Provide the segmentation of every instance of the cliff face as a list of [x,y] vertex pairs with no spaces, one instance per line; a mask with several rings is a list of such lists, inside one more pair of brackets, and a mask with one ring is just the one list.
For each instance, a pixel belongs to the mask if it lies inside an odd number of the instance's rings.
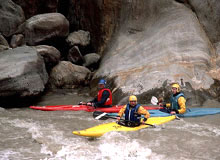
[[[151,94],[150,91],[156,88],[164,90],[164,84],[168,84],[172,82],[179,82],[185,90],[191,92],[195,90],[207,90],[214,83],[214,79],[219,79],[219,69],[216,65],[217,53],[210,40],[211,39],[217,39],[218,35],[216,33],[216,38],[212,35],[207,34],[203,28],[207,26],[201,24],[197,16],[191,9],[186,7],[184,4],[169,0],[159,1],[161,0],[152,0],[148,1],[142,0],[136,1],[124,1],[121,5],[117,28],[114,33],[114,37],[108,45],[108,47],[102,60],[100,67],[93,78],[106,77],[110,79],[114,79],[117,88],[121,89],[121,92],[125,94],[131,94],[142,95],[143,99],[145,94]],[[204,95],[195,92],[195,96],[203,97]]]
[[188,0],[190,5],[192,6],[192,8],[196,14],[200,22],[203,26],[210,40],[214,43],[219,42],[220,40],[220,29],[219,31],[220,20],[219,15],[220,17],[220,4],[218,0],[205,0],[201,2],[202,1],[196,0]]

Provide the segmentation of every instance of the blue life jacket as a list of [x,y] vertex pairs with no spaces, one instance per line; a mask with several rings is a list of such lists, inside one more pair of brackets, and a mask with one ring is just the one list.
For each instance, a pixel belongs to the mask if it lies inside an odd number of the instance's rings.
[[183,93],[181,92],[175,96],[172,95],[170,98],[171,108],[171,110],[176,110],[180,109],[180,107],[178,103],[179,96],[180,97],[182,97],[180,96],[185,97]]
[[125,120],[136,122],[140,123],[141,115],[140,115],[137,113],[140,106],[140,104],[138,104],[134,107],[130,107],[130,106],[131,105],[127,104],[125,112]]

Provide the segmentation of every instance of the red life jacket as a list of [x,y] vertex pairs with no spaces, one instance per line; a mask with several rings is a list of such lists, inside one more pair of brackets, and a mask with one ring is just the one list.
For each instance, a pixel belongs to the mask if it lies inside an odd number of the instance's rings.
[[98,102],[101,101],[103,91],[108,91],[110,95],[109,96],[109,97],[104,104],[105,105],[112,105],[112,94],[110,90],[111,89],[104,88],[98,91],[98,97],[97,95]]

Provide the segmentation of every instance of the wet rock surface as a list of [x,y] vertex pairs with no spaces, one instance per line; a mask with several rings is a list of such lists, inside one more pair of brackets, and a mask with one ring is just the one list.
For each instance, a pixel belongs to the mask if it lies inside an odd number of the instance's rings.
[[1,70],[0,79],[0,97],[15,96],[22,97],[39,95],[40,93],[44,91],[45,85],[47,83],[48,79],[48,75],[46,71],[44,62],[43,58],[39,55],[37,54],[36,50],[32,48],[27,46],[22,46],[24,47],[18,47],[14,49],[10,49],[5,51],[0,52],[0,72]]
[[[46,73],[41,68],[39,72],[32,66],[26,65],[28,72],[36,72],[43,79],[42,88],[35,92],[29,91],[20,94],[25,97],[38,95],[50,88],[64,88],[91,87],[91,95],[97,94],[97,83],[100,78],[106,78],[109,88],[113,90],[113,100],[115,104],[127,101],[127,97],[131,94],[137,95],[141,103],[148,103],[152,95],[168,99],[170,92],[170,83],[175,82],[180,83],[183,91],[187,96],[187,103],[191,105],[200,105],[209,99],[218,100],[218,87],[220,78],[219,47],[219,32],[218,28],[219,24],[219,2],[216,0],[206,0],[201,5],[199,0],[136,0],[132,1],[128,0],[117,0],[113,1],[109,0],[102,1],[96,0],[90,2],[86,0],[58,1],[53,0],[47,1],[38,1],[34,0],[28,1],[12,0],[7,0],[0,4],[1,21],[0,34],[0,55],[13,51],[21,47],[33,46],[33,52],[37,52],[43,63],[46,67]],[[7,56],[2,59],[2,66],[7,66],[7,59],[11,56]],[[14,70],[14,66],[10,65],[7,71]],[[32,78],[27,78],[27,84],[32,83]],[[47,81],[46,74],[49,74],[49,84]],[[3,91],[2,95],[11,95]],[[27,59],[26,55],[21,61]]]

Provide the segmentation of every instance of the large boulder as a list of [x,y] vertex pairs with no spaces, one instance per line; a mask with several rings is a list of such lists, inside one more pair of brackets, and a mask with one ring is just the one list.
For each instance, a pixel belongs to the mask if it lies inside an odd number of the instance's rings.
[[60,61],[60,63],[53,68],[50,75],[50,87],[53,88],[63,88],[67,89],[74,88],[78,87],[78,86],[87,84],[88,81],[87,81],[89,77],[91,72],[86,68],[82,66],[79,66],[67,61]]
[[84,57],[85,61],[86,62],[82,65],[88,68],[93,71],[97,69],[98,69],[100,58],[101,58],[99,54],[95,53],[89,53],[88,55],[87,53]]
[[45,85],[47,83],[48,79],[48,75],[46,71],[43,58],[37,53],[35,49],[32,48],[27,46],[22,46],[24,47],[18,47],[14,49],[10,49],[5,51],[0,52],[0,98],[10,96],[24,97],[31,96],[35,96],[39,94],[44,91]]
[[54,38],[62,37],[66,37],[69,33],[69,23],[68,21],[62,14],[58,13],[46,13],[48,14],[43,14],[37,15],[32,17],[26,21],[25,32],[25,37],[27,44],[31,45],[35,45],[40,43],[40,42],[48,40]]
[[45,45],[37,45],[39,46],[34,46],[35,50],[36,48],[37,53],[39,53],[44,59],[47,71],[50,72],[51,69],[56,65],[57,65],[61,57],[60,51],[55,48],[56,47]]
[[72,62],[74,64],[80,65],[85,61],[84,58],[81,53],[78,47],[77,46],[73,46],[68,52],[69,52],[67,56],[68,61]]
[[181,78],[183,86],[190,86],[191,91],[195,90],[208,89],[214,82],[212,76],[210,76],[209,71],[212,70],[215,65],[211,59],[215,57],[215,51],[207,36],[194,13],[184,5],[171,0],[143,0],[133,1],[125,0],[121,6],[121,16],[119,20],[119,25],[114,37],[109,45],[101,62],[100,67],[93,77],[95,81],[101,77],[106,77],[109,79],[114,79],[114,83],[115,87],[120,89],[123,94],[130,94],[143,95],[147,93],[152,94],[152,89],[161,88],[166,84],[170,84],[172,82],[177,82],[181,83]]
[[24,14],[22,9],[21,7],[10,0],[1,0],[0,5],[0,31],[4,36],[8,37],[14,34],[18,30],[18,26],[22,24],[25,20]]

